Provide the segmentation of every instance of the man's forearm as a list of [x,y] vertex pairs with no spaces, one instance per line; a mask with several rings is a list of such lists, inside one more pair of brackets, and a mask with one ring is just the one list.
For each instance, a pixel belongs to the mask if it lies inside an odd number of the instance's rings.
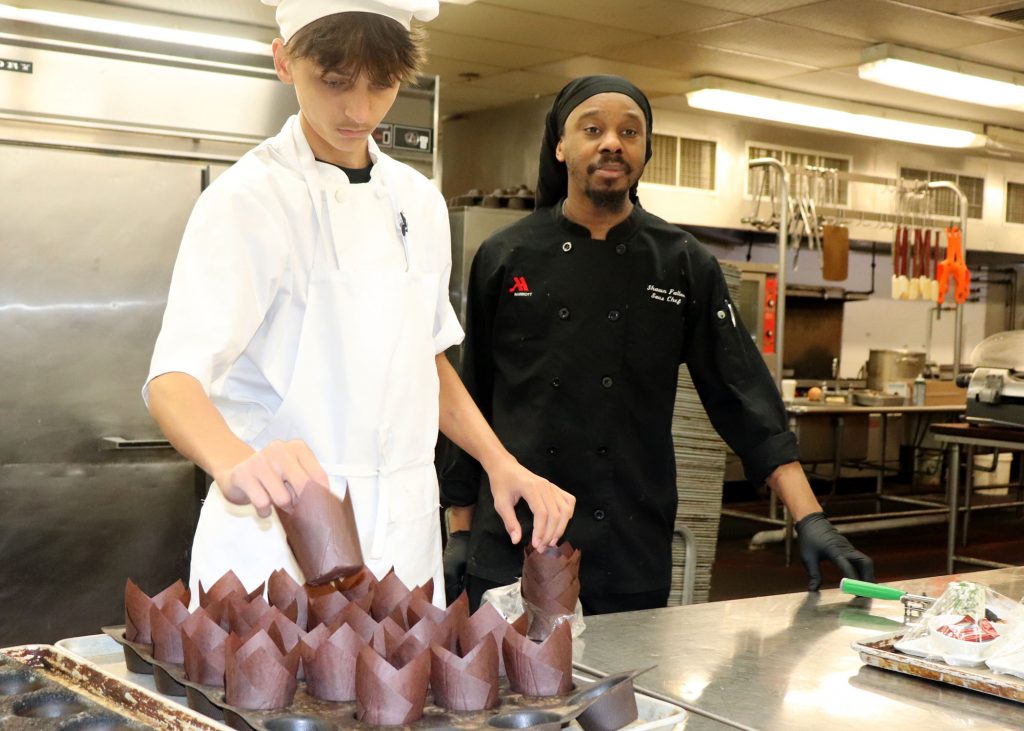
[[786,506],[793,518],[795,523],[810,514],[823,511],[813,492],[802,468],[799,462],[792,462],[777,467],[766,480],[770,488]]
[[222,474],[250,456],[254,450],[234,434],[195,378],[184,373],[172,372],[157,377],[150,382],[148,402],[150,412],[171,444],[183,455],[216,479]]
[[439,423],[440,431],[455,444],[480,463],[485,470],[489,472],[493,466],[502,461],[514,459],[501,443],[491,427],[487,422],[444,353],[436,355],[436,362],[440,385],[440,400]]

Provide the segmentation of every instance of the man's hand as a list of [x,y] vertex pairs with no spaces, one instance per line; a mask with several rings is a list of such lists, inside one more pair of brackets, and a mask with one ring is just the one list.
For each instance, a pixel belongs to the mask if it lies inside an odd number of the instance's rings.
[[449,534],[443,553],[443,568],[446,598],[446,603],[450,605],[454,602],[466,587],[466,579],[469,549],[470,530],[460,530]]
[[564,532],[573,513],[576,501],[574,496],[562,490],[547,480],[531,472],[511,458],[498,468],[488,471],[495,510],[502,520],[512,542],[518,544],[522,537],[522,529],[515,513],[515,506],[521,498],[526,502],[533,515],[533,533],[530,541],[536,549],[555,545]]
[[819,590],[822,579],[819,563],[823,559],[829,559],[838,567],[845,577],[871,582],[875,580],[873,561],[867,556],[853,547],[845,536],[839,533],[822,512],[815,512],[808,515],[796,524],[801,558],[809,577],[808,590],[814,592]]
[[309,447],[302,440],[275,441],[227,469],[216,471],[214,478],[228,502],[239,504],[251,503],[261,517],[269,516],[272,506],[290,508],[308,485],[316,484],[326,489],[328,485],[328,477]]

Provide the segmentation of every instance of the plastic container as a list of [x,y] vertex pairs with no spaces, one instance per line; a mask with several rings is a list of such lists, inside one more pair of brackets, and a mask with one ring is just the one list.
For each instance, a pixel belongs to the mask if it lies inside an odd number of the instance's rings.
[[[984,490],[985,494],[1004,495],[1008,492],[1007,486],[1010,481],[1011,466],[1013,454],[1009,452],[1005,452],[997,454],[975,455],[974,462],[976,468],[973,474],[973,482],[976,487],[986,487],[992,485],[1000,486]],[[995,469],[993,470],[993,461],[995,461]]]

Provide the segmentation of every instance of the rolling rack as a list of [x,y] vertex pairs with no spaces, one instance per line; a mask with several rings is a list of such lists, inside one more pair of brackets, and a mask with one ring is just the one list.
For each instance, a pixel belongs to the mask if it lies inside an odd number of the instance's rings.
[[[781,391],[785,327],[787,256],[795,238],[796,258],[803,237],[807,237],[809,249],[821,238],[819,232],[824,222],[873,224],[881,227],[894,227],[907,224],[944,228],[952,224],[959,224],[965,253],[968,201],[959,187],[950,181],[920,181],[869,175],[816,166],[788,165],[775,158],[763,157],[749,160],[749,168],[763,170],[753,213],[741,221],[763,231],[776,229],[778,257],[776,325],[775,380]],[[790,426],[797,433],[799,417],[805,413],[830,414],[832,421],[835,450],[833,462],[833,485],[839,476],[844,415],[853,414],[878,414],[881,418],[882,447],[874,494],[878,512],[832,518],[839,532],[896,528],[944,522],[950,511],[948,498],[940,502],[923,498],[885,494],[883,485],[886,468],[885,450],[888,416],[894,413],[927,412],[931,407],[844,406],[831,409],[827,407],[788,407]],[[775,528],[757,533],[751,540],[752,547],[781,540],[785,543],[785,565],[791,564],[793,531],[792,515],[779,502],[774,492],[770,492],[767,516],[745,510],[722,508],[722,514],[770,525]],[[879,186],[890,198],[890,212],[839,206],[836,193],[840,183]],[[927,199],[941,189],[952,193],[957,204],[957,216],[927,214]],[[954,375],[960,371],[963,342],[963,304],[957,303],[955,307],[953,369]],[[881,511],[882,500],[910,505],[912,509],[899,511]],[[762,217],[761,209],[766,190],[769,194],[770,212]],[[922,210],[911,210],[908,201],[917,203]],[[824,193],[824,200],[815,200],[819,192]]]

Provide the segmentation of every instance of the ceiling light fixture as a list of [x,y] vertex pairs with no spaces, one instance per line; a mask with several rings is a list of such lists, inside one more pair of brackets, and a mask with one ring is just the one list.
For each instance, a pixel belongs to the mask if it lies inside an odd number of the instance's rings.
[[241,38],[155,26],[73,14],[17,7],[0,3],[0,19],[4,19],[71,29],[124,36],[177,44],[258,55],[271,55],[271,47],[268,43]]
[[987,106],[1024,110],[1024,77],[1006,70],[889,44],[884,44],[867,48],[862,55],[862,62],[858,69],[860,78],[870,81],[921,93]]
[[694,108],[801,126],[910,143],[955,148],[981,147],[985,144],[984,125],[773,88],[716,77],[694,78],[686,95],[689,105]]

